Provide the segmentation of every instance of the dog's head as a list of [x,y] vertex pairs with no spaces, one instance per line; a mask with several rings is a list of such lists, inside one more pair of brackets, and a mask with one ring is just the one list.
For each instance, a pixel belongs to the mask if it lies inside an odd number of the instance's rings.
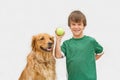
[[33,36],[32,40],[32,44],[31,44],[33,52],[34,51],[40,51],[49,52],[53,51],[54,43],[54,37],[46,33],[40,33],[40,34]]

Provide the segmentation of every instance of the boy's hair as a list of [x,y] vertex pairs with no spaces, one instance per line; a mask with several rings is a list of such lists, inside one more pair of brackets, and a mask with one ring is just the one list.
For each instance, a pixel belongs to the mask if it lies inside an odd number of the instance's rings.
[[71,13],[68,18],[68,25],[70,28],[70,24],[71,20],[73,22],[80,23],[78,22],[83,22],[83,25],[86,26],[87,24],[86,18],[84,14],[80,11],[78,10],[76,10],[72,12]]

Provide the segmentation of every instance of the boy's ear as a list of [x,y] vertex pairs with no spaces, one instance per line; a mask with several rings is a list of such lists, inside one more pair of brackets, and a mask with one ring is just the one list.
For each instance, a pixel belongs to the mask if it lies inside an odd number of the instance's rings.
[[84,30],[86,26],[84,26],[83,29]]
[[35,35],[34,37],[33,35],[31,44],[32,50],[32,51],[36,51],[35,45],[36,43],[35,44],[36,40]]

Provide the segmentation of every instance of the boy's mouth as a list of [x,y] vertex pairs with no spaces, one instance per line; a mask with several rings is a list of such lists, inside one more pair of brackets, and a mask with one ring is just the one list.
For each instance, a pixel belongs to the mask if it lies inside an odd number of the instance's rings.
[[80,32],[80,30],[72,30],[75,32]]

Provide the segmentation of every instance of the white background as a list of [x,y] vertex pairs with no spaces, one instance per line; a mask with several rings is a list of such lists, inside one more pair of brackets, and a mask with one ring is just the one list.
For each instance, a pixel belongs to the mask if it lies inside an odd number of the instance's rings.
[[[63,41],[71,37],[71,34],[69,29],[67,25],[67,18],[71,11],[78,9],[82,11],[86,16],[87,20],[87,25],[85,30],[85,34],[94,37],[99,43],[103,45],[105,54],[103,55],[101,59],[97,61],[97,70],[98,80],[120,80],[120,46],[120,35],[119,37],[120,31],[120,17],[119,0],[0,0],[0,80],[18,80],[18,78],[22,71],[26,63],[26,57],[31,50],[31,39],[33,35],[40,33],[48,33],[54,36],[54,32],[57,26],[58,27],[62,27],[65,29],[65,33],[66,33],[63,39]],[[56,68],[57,74],[57,80],[66,80],[66,70],[65,59],[66,58],[57,60]]]

